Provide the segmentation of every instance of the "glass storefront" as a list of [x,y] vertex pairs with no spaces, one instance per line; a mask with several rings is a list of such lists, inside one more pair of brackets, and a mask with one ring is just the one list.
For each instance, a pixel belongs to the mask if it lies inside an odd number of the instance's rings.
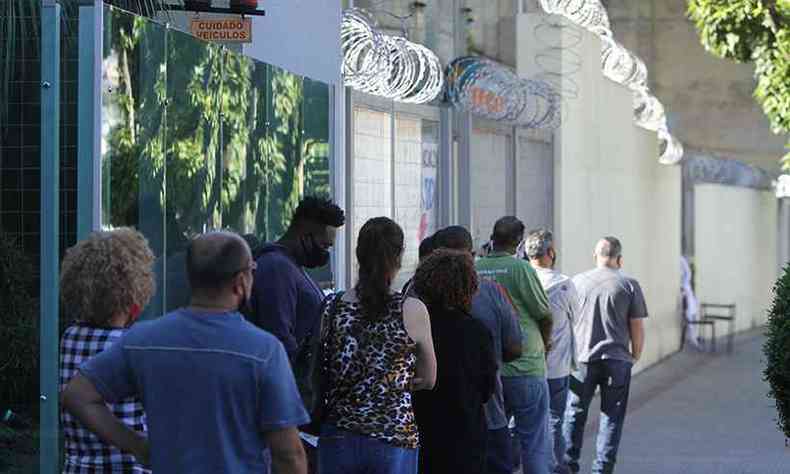
[[[191,236],[212,229],[231,229],[258,242],[272,241],[283,234],[300,199],[305,195],[329,196],[329,86],[253,60],[219,45],[206,43],[190,35],[111,7],[105,7],[102,73],[102,227],[135,226],[146,235],[156,255],[157,293],[143,317],[155,317],[185,304],[189,298],[184,271],[186,246]],[[316,275],[325,285],[331,285],[332,276],[327,268]]]
[[[369,218],[381,216],[391,217],[403,228],[405,241],[401,272],[393,283],[393,288],[399,290],[414,273],[418,264],[418,248],[422,239],[432,234],[438,229],[439,213],[437,183],[439,172],[439,118],[424,108],[420,110],[380,110],[364,105],[357,105],[354,110],[353,136],[352,209],[353,215],[352,242],[356,242],[359,230]],[[354,257],[352,267],[352,283],[356,277],[356,261]]]

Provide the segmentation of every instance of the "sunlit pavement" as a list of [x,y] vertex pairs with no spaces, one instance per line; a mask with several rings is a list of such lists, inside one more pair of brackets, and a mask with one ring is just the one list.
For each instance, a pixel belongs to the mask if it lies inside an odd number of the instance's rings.
[[[775,423],[775,409],[767,396],[768,386],[762,379],[763,359],[761,348],[764,341],[761,329],[737,337],[734,354],[723,354],[724,344],[719,344],[719,354],[702,353],[688,349],[645,371],[633,379],[628,415],[615,472],[621,474],[790,474],[790,451]],[[594,433],[598,419],[597,412],[591,411],[584,449],[582,473],[589,473],[595,445]],[[596,398],[592,408],[597,408],[599,402]]]

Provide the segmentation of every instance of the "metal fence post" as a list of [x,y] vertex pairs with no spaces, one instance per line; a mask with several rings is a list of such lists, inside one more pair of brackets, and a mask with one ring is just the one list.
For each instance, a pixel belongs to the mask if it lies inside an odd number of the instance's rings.
[[101,103],[102,91],[101,70],[103,34],[103,4],[91,2],[79,7],[78,46],[79,50],[78,75],[78,135],[77,240],[85,238],[90,232],[99,228],[101,220],[101,151],[100,147],[101,121]]
[[59,437],[58,336],[59,303],[58,299],[59,261],[59,174],[60,48],[60,28],[61,6],[52,0],[43,0],[41,11],[41,116],[40,141],[41,163],[40,256],[40,467],[40,473],[54,474],[60,471]]

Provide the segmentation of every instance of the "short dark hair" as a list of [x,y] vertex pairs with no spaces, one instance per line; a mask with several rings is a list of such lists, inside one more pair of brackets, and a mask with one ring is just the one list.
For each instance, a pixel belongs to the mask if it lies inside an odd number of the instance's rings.
[[200,235],[193,239],[188,246],[186,256],[187,275],[192,291],[201,291],[218,292],[231,283],[238,273],[244,270],[251,256],[248,244],[234,232],[219,231]]
[[292,225],[295,224],[310,221],[324,225],[338,228],[343,226],[345,222],[345,216],[344,211],[330,200],[312,196],[308,196],[301,201],[295,211],[292,220]]
[[517,245],[523,237],[525,229],[524,223],[514,216],[506,216],[501,218],[495,223],[491,239],[495,247],[499,248],[511,245]]
[[539,230],[534,230],[529,233],[526,240],[525,247],[527,257],[531,259],[541,258],[547,255],[549,248],[552,247],[554,240],[552,232],[546,229],[537,229]]
[[437,232],[435,238],[437,248],[444,248],[462,251],[468,251],[472,249],[474,244],[470,232],[465,228],[461,226],[449,226]]
[[620,241],[616,237],[610,236],[605,236],[600,240],[607,242],[608,245],[603,247],[600,256],[607,258],[616,258],[622,256],[622,245]]
[[437,236],[434,234],[423,239],[419,245],[418,254],[420,260],[424,259],[430,255],[434,251],[436,247],[435,241]]

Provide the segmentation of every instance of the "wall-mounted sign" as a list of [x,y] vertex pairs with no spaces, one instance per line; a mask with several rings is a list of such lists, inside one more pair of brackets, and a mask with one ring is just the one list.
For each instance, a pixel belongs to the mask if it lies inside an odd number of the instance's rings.
[[252,22],[250,18],[230,17],[223,18],[206,18],[192,19],[190,22],[190,29],[193,35],[206,41],[236,43],[252,43]]

